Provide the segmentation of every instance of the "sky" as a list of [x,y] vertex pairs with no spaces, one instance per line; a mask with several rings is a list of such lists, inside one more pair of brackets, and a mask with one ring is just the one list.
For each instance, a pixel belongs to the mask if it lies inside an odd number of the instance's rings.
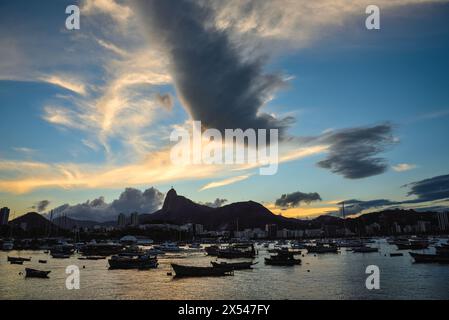
[[[449,1],[377,0],[380,11],[380,30],[368,30],[365,26],[367,1],[332,0],[312,1],[267,0],[193,1],[188,0],[144,1],[93,0],[75,1],[56,0],[39,2],[2,0],[0,5],[0,206],[9,206],[14,218],[32,210],[44,213],[52,209],[76,218],[90,220],[113,220],[119,212],[153,212],[161,206],[165,193],[173,186],[178,193],[204,204],[216,206],[239,201],[254,200],[262,203],[275,213],[292,217],[309,218],[324,214],[338,214],[339,203],[346,201],[348,215],[391,207],[442,210],[449,208],[449,89]],[[222,132],[226,129],[279,129],[279,168],[275,175],[260,175],[258,166],[211,164],[174,165],[170,159],[170,134],[175,129],[189,129],[193,120]],[[81,10],[79,31],[65,28],[67,5],[77,4]]]

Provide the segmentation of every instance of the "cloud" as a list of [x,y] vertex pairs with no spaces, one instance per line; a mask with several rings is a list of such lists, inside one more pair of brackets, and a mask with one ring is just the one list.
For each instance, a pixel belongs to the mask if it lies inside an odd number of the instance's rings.
[[377,155],[385,151],[388,146],[392,145],[395,141],[392,134],[392,126],[388,123],[375,126],[345,129],[338,131],[326,133],[317,139],[330,145],[328,149],[329,152],[326,159],[317,163],[318,167],[328,169],[334,173],[339,174],[349,179],[359,179],[384,173],[388,169],[387,161],[383,158],[377,157]]
[[157,100],[159,103],[161,105],[167,109],[167,110],[171,110],[173,107],[173,99],[170,94],[164,94],[162,95],[158,93],[157,96]]
[[242,176],[238,176],[229,178],[219,181],[209,183],[202,187],[199,191],[203,191],[208,189],[220,187],[228,185],[242,181],[247,179],[251,176],[249,175],[240,175]]
[[215,202],[207,202],[203,204],[205,205],[213,208],[217,208],[220,207],[225,204],[225,203],[229,201],[227,199],[223,199],[217,198],[213,201]]
[[38,80],[52,84],[71,91],[76,93],[80,95],[85,95],[86,93],[86,89],[84,84],[80,82],[80,80],[72,78],[68,76],[54,75],[44,75],[46,76],[41,76]]
[[144,213],[152,213],[161,207],[164,199],[164,194],[155,188],[151,187],[143,192],[137,189],[131,188],[126,188],[120,195],[118,199],[114,200],[110,203],[105,202],[104,197],[100,197],[91,201],[74,205],[66,204],[56,208],[53,211],[53,218],[64,215],[71,218],[79,220],[89,220],[101,222],[115,220],[120,212],[121,213],[129,214],[133,212]]
[[402,172],[411,170],[416,168],[416,165],[413,164],[401,163],[393,166],[392,165],[393,170],[397,172]]
[[286,208],[297,207],[303,202],[307,204],[310,204],[311,202],[320,201],[322,200],[319,194],[315,192],[313,193],[304,193],[299,191],[288,194],[283,194],[280,198],[275,201],[275,206]]
[[272,129],[280,129],[282,133],[293,121],[292,117],[279,118],[267,113],[262,112],[261,108],[271,99],[277,90],[286,86],[286,78],[279,74],[269,74],[264,72],[264,63],[262,59],[245,60],[239,54],[239,48],[232,45],[226,30],[220,30],[213,26],[214,15],[213,11],[197,2],[183,0],[173,0],[159,1],[138,1],[138,10],[141,14],[142,21],[146,24],[152,41],[159,44],[170,59],[170,71],[179,97],[192,119],[201,121],[205,127],[214,128],[223,131],[227,129],[240,128],[244,130],[249,128]]
[[446,199],[449,198],[449,174],[447,175],[443,175],[437,176],[427,179],[422,180],[405,185],[404,187],[409,187],[410,190],[407,195],[410,196],[416,196],[417,198],[413,200],[404,201],[403,203],[414,203],[430,201]]
[[[387,206],[396,205],[400,202],[395,202],[385,199],[380,199],[364,201],[360,200],[352,199],[350,200],[346,200],[338,203],[338,205],[342,205],[344,202],[345,216],[356,215],[363,212],[361,211]],[[334,214],[340,214],[339,210],[334,212]]]
[[42,200],[38,202],[33,206],[30,208],[35,209],[39,212],[44,212],[50,203],[50,201],[48,200]]

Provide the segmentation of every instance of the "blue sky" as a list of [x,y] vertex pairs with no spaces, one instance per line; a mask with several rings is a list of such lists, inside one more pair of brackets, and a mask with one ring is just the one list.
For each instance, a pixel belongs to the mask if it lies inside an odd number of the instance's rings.
[[[255,13],[264,18],[272,10],[278,10],[282,18],[277,25],[262,26],[267,19],[261,19],[255,31],[245,33],[245,16],[231,5],[217,5],[212,8],[218,23],[223,12],[242,23],[221,31],[240,46],[264,57],[264,70],[289,76],[288,86],[278,91],[262,110],[279,116],[292,115],[297,119],[287,132],[294,137],[317,137],[349,128],[367,128],[386,123],[391,127],[394,142],[376,155],[388,162],[388,171],[354,180],[318,166],[318,162],[326,158],[326,151],[280,164],[278,173],[273,176],[261,176],[255,170],[234,171],[224,167],[178,169],[165,166],[169,134],[174,126],[185,126],[195,107],[180,94],[180,86],[170,68],[173,63],[160,45],[154,43],[154,25],[135,13],[136,7],[123,0],[107,5],[100,1],[81,1],[81,30],[69,31],[64,28],[66,6],[71,1],[2,1],[0,5],[0,122],[0,206],[9,206],[19,216],[41,200],[50,200],[49,210],[67,203],[73,205],[104,196],[107,202],[115,200],[126,187],[146,189],[152,186],[165,193],[172,185],[181,194],[203,203],[222,197],[230,202],[252,199],[265,204],[276,212],[282,211],[272,204],[282,195],[297,192],[319,192],[323,201],[309,205],[301,204],[281,212],[292,216],[312,216],[336,209],[335,203],[347,199],[371,200],[378,199],[406,200],[407,188],[404,184],[448,174],[449,98],[449,3],[442,1],[421,4],[417,1],[397,1],[394,6],[380,0],[381,29],[369,31],[364,27],[364,4],[326,0],[322,3],[342,9],[313,12],[312,17],[304,19],[300,10],[311,10],[305,2],[296,4],[296,15],[287,15],[289,9],[269,0]],[[241,181],[199,191],[207,183],[224,181],[237,176],[246,176]],[[165,107],[157,100],[158,95],[167,95],[171,103]],[[402,172],[392,168],[403,163]],[[290,144],[284,152],[294,151]],[[295,145],[299,148],[312,146]]]

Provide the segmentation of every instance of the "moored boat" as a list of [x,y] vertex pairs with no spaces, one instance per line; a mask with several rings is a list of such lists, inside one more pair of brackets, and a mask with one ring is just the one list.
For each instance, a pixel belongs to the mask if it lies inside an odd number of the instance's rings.
[[25,268],[26,275],[25,276],[29,278],[48,278],[48,274],[52,271],[42,271],[34,269],[29,268]]
[[275,255],[268,257],[270,258],[265,258],[265,264],[269,265],[286,266],[292,266],[301,264],[301,259],[298,259],[294,258],[294,253],[292,253],[285,251],[280,251]]
[[360,246],[362,247],[355,248],[354,247],[352,251],[355,253],[367,253],[378,252],[379,250],[380,249],[366,246]]
[[108,261],[109,265],[109,269],[144,269],[157,268],[158,264],[157,257],[153,256],[145,255],[137,255],[133,256],[125,255],[126,256],[118,255],[114,255]]
[[31,261],[31,258],[14,257],[12,257],[8,256],[7,259],[8,262],[20,262]]
[[246,262],[235,262],[237,263],[220,262],[220,263],[212,261],[211,263],[213,267],[218,268],[226,268],[234,270],[236,270],[251,269],[253,265],[258,264],[256,263],[252,263],[252,261]]
[[176,264],[171,264],[172,267],[177,277],[197,277],[218,276],[222,276],[231,275],[233,270],[229,269],[230,268],[214,267],[189,266],[185,266]]
[[212,256],[217,256],[218,254],[219,246],[215,245],[211,245],[213,246],[205,247],[205,252],[206,250],[207,255]]
[[414,259],[416,263],[449,263],[449,255],[428,254],[421,254],[410,252],[409,251],[410,256]]
[[338,253],[338,247],[333,245],[329,246],[320,245],[316,245],[314,246],[307,246],[307,249],[308,253]]
[[256,252],[253,244],[252,243],[250,244],[233,244],[226,248],[220,249],[219,249],[217,254],[218,258],[234,259],[235,258],[255,258],[256,254]]

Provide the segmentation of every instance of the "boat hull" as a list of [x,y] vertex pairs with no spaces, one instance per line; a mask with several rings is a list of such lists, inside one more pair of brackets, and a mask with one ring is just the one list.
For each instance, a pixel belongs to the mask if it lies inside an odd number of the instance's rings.
[[232,270],[227,268],[213,267],[206,267],[188,266],[184,266],[175,264],[171,264],[172,267],[177,277],[198,277],[219,276],[223,276],[230,275]]

